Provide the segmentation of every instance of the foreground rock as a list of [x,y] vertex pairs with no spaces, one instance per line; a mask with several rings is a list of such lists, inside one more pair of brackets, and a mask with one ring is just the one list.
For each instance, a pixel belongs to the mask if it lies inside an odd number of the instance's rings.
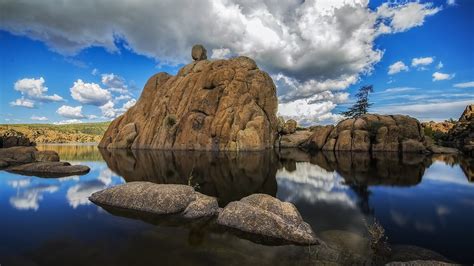
[[230,202],[224,209],[219,208],[216,198],[204,195],[195,191],[192,186],[169,184],[158,184],[147,182],[132,182],[106,189],[92,194],[89,199],[93,202],[105,208],[114,211],[118,209],[135,211],[159,215],[172,214],[182,218],[193,219],[217,216],[217,225],[233,229],[232,232],[256,242],[273,243],[273,244],[290,243],[306,245],[319,243],[310,226],[302,220],[301,216],[293,204],[281,201],[271,196],[264,194],[254,194],[237,201]]
[[33,175],[47,177],[60,177],[74,175],[81,175],[89,172],[90,168],[86,166],[78,165],[71,165],[67,162],[59,162],[59,155],[53,151],[38,151],[35,147],[17,146],[18,147],[0,148],[0,169],[4,169],[10,172],[26,175]]
[[17,165],[21,164],[30,163],[35,161],[35,154],[38,150],[34,147],[30,147],[18,146],[17,147],[3,148],[0,149],[0,160],[4,166],[5,167],[7,167],[13,165]]
[[[125,184],[106,189],[92,194],[89,199],[96,204],[151,213],[156,214],[172,214],[181,213],[186,210],[186,217],[198,218],[205,216],[212,216],[216,214],[217,199],[213,198],[207,198],[195,191],[191,186],[171,184],[157,184],[149,182],[131,182]],[[191,205],[195,200],[196,202]],[[198,214],[202,214],[200,217]]]
[[239,57],[227,60],[219,60],[213,61],[205,60],[205,48],[196,46],[191,53],[195,61],[183,67],[175,77],[165,73],[159,73],[150,78],[146,84],[140,98],[134,106],[111,123],[99,145],[104,148],[161,149],[188,150],[262,150],[268,148],[272,148],[276,137],[278,124],[276,115],[277,107],[276,87],[268,74],[260,70],[252,59],[245,57]]
[[366,114],[357,118],[347,119],[342,121],[335,126],[317,127],[313,129],[313,134],[305,145],[308,148],[325,150],[330,151],[352,151],[363,152],[374,151],[407,152],[422,153],[427,151],[424,141],[424,133],[418,120],[408,116],[398,115],[386,115]]
[[292,243],[305,244],[318,244],[319,242],[309,224],[303,221],[301,216],[296,208],[293,204],[286,202],[282,202],[275,198],[264,194],[254,194],[237,201],[229,203],[218,216],[217,223],[229,227],[234,228],[247,233],[255,234],[271,238],[282,239],[286,240]]
[[8,168],[7,171],[20,174],[27,175],[32,175],[46,177],[61,177],[75,175],[82,175],[87,173],[91,170],[88,166],[80,165],[72,165],[67,162],[34,162],[32,163],[24,164]]

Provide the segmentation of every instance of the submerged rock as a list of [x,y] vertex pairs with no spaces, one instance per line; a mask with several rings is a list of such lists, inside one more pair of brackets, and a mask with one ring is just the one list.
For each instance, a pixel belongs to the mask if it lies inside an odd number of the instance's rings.
[[319,240],[316,237],[309,224],[303,221],[301,216],[294,205],[290,203],[281,201],[268,195],[262,194],[253,194],[238,201],[232,202],[227,205],[218,216],[217,224],[237,229],[246,233],[254,234],[266,237],[285,240],[289,242],[306,245],[315,244],[319,244]]
[[82,175],[87,173],[91,170],[88,166],[80,165],[72,165],[67,162],[49,162],[36,162],[14,166],[7,169],[7,171],[20,174],[27,175],[32,175],[46,177],[59,177],[75,175]]
[[277,132],[278,121],[276,116],[277,106],[276,88],[270,76],[266,73],[260,70],[252,59],[243,56],[225,60],[218,60],[212,61],[206,60],[205,49],[201,46],[194,46],[192,56],[195,61],[183,67],[175,77],[165,73],[158,73],[149,79],[137,103],[126,112],[111,123],[99,145],[104,148],[188,150],[261,150],[273,147]]

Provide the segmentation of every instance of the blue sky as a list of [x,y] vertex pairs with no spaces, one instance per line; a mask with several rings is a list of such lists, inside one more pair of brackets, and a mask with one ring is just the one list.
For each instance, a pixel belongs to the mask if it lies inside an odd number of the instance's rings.
[[[277,85],[280,102],[279,113],[288,118],[294,118],[303,124],[332,123],[340,119],[339,113],[347,108],[353,101],[352,96],[361,85],[374,84],[375,91],[372,95],[372,112],[409,114],[423,120],[457,119],[467,104],[474,102],[474,1],[406,1],[388,4],[381,1],[327,1],[321,0],[280,2],[277,8],[269,1],[205,1],[193,8],[194,2],[178,1],[117,1],[111,9],[105,3],[89,0],[82,6],[71,0],[61,7],[48,0],[40,3],[36,1],[2,1],[0,7],[6,14],[0,25],[0,123],[56,123],[87,122],[111,120],[133,105],[148,78],[155,73],[163,71],[174,74],[185,64],[190,62],[190,47],[195,43],[204,43],[211,58],[225,58],[237,55],[248,55],[256,60],[260,68],[270,73]],[[209,14],[197,18],[189,15],[204,7]],[[160,4],[167,8],[166,13],[150,12],[150,7],[160,11]]]

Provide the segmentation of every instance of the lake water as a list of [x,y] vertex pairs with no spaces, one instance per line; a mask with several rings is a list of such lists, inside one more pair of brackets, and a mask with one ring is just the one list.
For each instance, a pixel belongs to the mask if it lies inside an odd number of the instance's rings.
[[[155,151],[104,151],[88,145],[46,145],[37,148],[58,151],[62,160],[89,166],[92,170],[86,175],[61,178],[44,178],[18,175],[0,171],[0,265],[217,265],[252,265],[311,264],[314,255],[309,247],[285,246],[267,246],[242,239],[227,232],[212,230],[204,223],[182,225],[171,222],[128,218],[121,215],[114,215],[91,203],[87,197],[93,192],[125,182],[144,181],[193,185],[200,192],[217,197],[221,206],[253,193],[265,193],[295,204],[303,217],[312,227],[317,235],[329,243],[352,241],[349,236],[367,235],[366,222],[375,219],[384,227],[389,244],[394,247],[410,245],[432,250],[456,262],[474,263],[472,248],[474,216],[474,159],[462,156],[426,156],[409,154],[403,155],[388,153],[370,155],[354,153],[319,153],[311,155],[297,150],[289,150],[246,153],[175,152]],[[346,248],[365,249],[357,242],[347,243]]]

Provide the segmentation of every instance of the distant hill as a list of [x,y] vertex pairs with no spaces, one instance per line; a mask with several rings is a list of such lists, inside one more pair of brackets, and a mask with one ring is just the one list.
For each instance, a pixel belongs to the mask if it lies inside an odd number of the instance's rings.
[[0,135],[14,135],[18,134],[26,136],[31,140],[37,143],[86,143],[99,142],[111,122],[99,122],[97,123],[85,123],[61,125],[47,124],[0,124]]

